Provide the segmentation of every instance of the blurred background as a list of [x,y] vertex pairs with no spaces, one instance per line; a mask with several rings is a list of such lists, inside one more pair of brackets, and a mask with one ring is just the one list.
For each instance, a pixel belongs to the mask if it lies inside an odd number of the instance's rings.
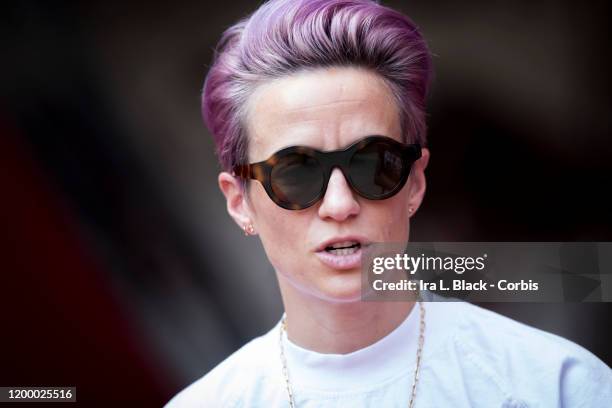
[[[1,15],[0,140],[0,211],[2,260],[0,264],[0,385],[76,385],[79,403],[90,406],[119,402],[158,407],[253,337],[266,333],[280,318],[281,305],[273,271],[257,238],[246,238],[228,216],[216,182],[218,167],[211,138],[200,117],[200,92],[213,49],[224,29],[256,8],[259,2],[185,2],[43,1],[4,2]],[[436,75],[429,104],[430,146],[432,157],[428,171],[428,194],[411,227],[413,241],[612,241],[610,110],[609,2],[560,1],[439,1],[383,1],[409,15],[420,27],[433,50]],[[576,304],[482,304],[488,308],[571,339],[612,365],[611,303]]]

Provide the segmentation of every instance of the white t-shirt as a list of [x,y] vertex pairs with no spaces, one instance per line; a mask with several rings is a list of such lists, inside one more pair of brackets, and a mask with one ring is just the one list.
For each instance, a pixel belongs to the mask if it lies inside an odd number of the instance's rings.
[[[589,351],[561,337],[527,326],[495,313],[465,302],[426,302],[425,341],[414,407],[612,407],[612,370]],[[414,375],[419,321],[419,311],[416,305],[403,323],[388,335],[372,345],[348,354],[323,354],[304,349],[283,338],[289,374],[297,407],[408,407]],[[249,342],[204,376],[178,394],[167,404],[166,408],[199,407],[289,407],[279,350],[280,322],[268,333]]]

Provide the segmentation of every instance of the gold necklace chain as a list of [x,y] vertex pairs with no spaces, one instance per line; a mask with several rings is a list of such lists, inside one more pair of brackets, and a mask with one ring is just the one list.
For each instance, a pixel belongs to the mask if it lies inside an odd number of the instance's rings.
[[[419,301],[420,320],[419,329],[419,334],[414,377],[409,404],[409,408],[413,408],[416,395],[418,379],[419,379],[419,371],[422,357],[422,353],[425,337],[425,309],[422,302]],[[286,358],[283,343],[283,333],[286,332],[286,316],[283,316],[279,332],[280,334],[279,338],[280,356],[282,364],[282,371],[285,381],[290,408],[295,408],[295,402],[288,371]]]

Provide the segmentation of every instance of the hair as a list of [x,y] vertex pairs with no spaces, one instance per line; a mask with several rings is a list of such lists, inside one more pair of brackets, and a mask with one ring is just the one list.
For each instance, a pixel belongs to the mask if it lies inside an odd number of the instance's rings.
[[430,54],[425,41],[413,22],[403,14],[370,0],[272,0],[265,3],[253,13],[226,30],[216,48],[212,65],[205,80],[202,98],[202,113],[206,124],[213,136],[221,167],[227,171],[248,161],[248,137],[246,130],[246,110],[248,99],[258,86],[268,81],[311,69],[342,66],[367,68],[378,74],[388,85],[399,108],[403,140],[424,144],[426,136],[425,103],[432,71]]

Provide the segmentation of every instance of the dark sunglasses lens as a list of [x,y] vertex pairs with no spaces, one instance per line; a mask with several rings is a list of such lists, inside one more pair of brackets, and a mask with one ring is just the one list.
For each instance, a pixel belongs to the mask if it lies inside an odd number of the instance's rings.
[[405,178],[404,174],[407,163],[404,163],[401,150],[392,144],[383,142],[374,142],[357,151],[353,156],[350,163],[350,174],[351,180],[355,188],[362,194],[369,198],[373,199],[386,197],[386,195],[393,191],[402,183]]
[[312,203],[321,193],[323,185],[323,173],[318,161],[314,157],[299,153],[293,153],[282,157],[273,167],[271,174],[271,187],[276,197],[281,201],[287,204],[293,204],[301,208],[308,204]]

